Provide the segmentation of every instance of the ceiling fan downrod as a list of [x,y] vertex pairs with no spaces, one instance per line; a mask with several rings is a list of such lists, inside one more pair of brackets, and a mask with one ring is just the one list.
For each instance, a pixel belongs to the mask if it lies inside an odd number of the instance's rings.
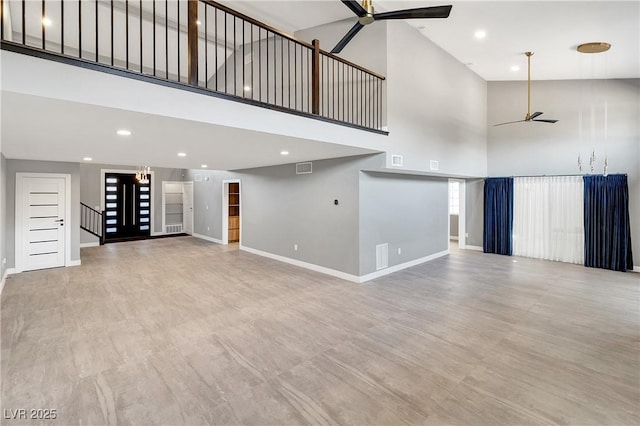
[[527,121],[531,120],[531,56],[535,53],[528,51],[530,52],[525,52],[526,57],[527,55],[528,63],[528,94],[527,96],[528,100],[527,113],[525,119]]

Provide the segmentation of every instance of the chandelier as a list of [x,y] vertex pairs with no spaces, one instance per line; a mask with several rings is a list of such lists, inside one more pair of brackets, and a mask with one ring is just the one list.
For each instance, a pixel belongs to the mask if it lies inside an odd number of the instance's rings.
[[149,166],[144,166],[137,169],[136,174],[136,180],[141,184],[148,184],[151,171]]

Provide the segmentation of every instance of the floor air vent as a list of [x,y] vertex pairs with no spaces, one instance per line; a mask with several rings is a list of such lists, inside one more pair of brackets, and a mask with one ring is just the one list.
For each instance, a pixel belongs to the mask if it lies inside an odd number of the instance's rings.
[[303,163],[297,163],[296,166],[296,174],[308,174],[312,173],[312,162],[305,162]]
[[388,243],[376,245],[376,270],[384,269],[388,267]]
[[174,233],[182,233],[182,224],[172,224],[170,225],[166,225],[165,233],[169,234]]

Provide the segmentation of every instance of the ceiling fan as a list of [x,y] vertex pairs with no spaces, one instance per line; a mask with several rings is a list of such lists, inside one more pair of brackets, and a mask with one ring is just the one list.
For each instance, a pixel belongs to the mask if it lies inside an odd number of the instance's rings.
[[382,20],[399,19],[443,18],[447,18],[452,8],[452,5],[418,8],[379,13],[374,13],[374,9],[372,4],[372,0],[363,0],[362,5],[355,0],[341,0],[346,6],[358,16],[358,21],[337,44],[330,53],[336,54],[340,53],[343,49],[355,36],[363,27],[376,21]]
[[528,59],[528,80],[527,84],[528,92],[528,104],[527,113],[524,120],[520,120],[502,123],[494,125],[494,127],[503,125],[516,123],[523,122],[533,122],[555,123],[559,120],[549,119],[536,119],[544,112],[537,112],[531,113],[531,56],[535,53],[531,52],[524,52]]

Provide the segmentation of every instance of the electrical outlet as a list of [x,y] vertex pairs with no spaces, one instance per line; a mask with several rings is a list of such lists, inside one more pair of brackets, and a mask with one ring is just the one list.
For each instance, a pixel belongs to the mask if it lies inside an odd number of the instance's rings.
[[2,263],[2,265],[5,265],[6,263],[6,258],[3,258]]
[[298,245],[296,244],[294,244],[294,251],[297,251],[298,249]]
[[402,251],[401,253],[401,248],[398,248],[398,255],[401,255]]
[[206,205],[206,210],[208,210],[208,205]]
[[468,238],[469,236],[469,234],[467,233],[465,233],[465,237]]
[[210,231],[210,227],[207,227],[207,231]]

